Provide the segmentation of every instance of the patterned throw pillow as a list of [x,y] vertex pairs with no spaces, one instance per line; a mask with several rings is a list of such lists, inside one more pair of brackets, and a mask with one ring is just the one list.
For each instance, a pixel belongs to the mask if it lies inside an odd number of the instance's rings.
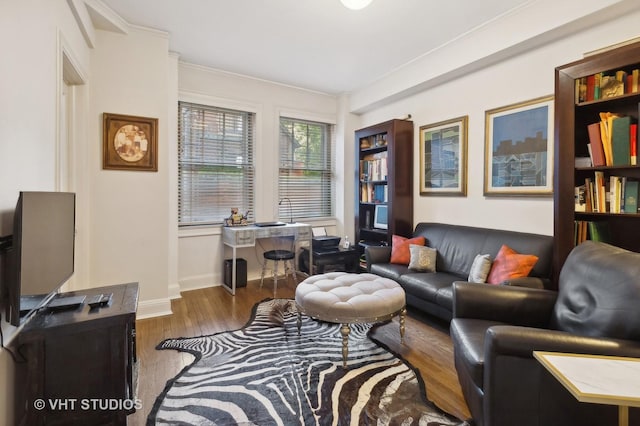
[[478,254],[475,258],[470,270],[468,278],[468,282],[481,283],[485,283],[489,274],[492,265],[491,256],[488,254]]
[[392,249],[390,263],[396,264],[409,265],[410,261],[410,252],[409,248],[410,244],[420,245],[424,245],[426,241],[423,236],[408,239],[404,237],[396,235],[392,235]]
[[421,245],[409,244],[410,252],[410,258],[409,269],[421,272],[436,272],[436,263],[437,249]]
[[536,255],[528,255],[520,254],[503,244],[495,259],[488,277],[487,282],[491,284],[499,284],[509,279],[526,277],[533,268],[538,259]]

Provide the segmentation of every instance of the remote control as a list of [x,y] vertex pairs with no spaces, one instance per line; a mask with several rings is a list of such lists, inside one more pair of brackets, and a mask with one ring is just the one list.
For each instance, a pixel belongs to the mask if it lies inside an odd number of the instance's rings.
[[103,297],[103,294],[97,294],[99,295],[92,296],[89,298],[87,303],[90,307],[91,308],[95,308],[101,306],[101,301]]
[[103,294],[100,300],[100,306],[108,306],[112,298],[113,293],[108,293],[110,294]]

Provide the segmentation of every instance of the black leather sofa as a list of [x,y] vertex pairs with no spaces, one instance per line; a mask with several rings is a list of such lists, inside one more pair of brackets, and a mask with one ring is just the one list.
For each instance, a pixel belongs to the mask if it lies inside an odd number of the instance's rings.
[[[584,426],[616,425],[618,412],[616,406],[580,403],[533,357],[533,351],[544,351],[634,357],[640,357],[640,253],[631,252],[602,243],[587,241],[573,249],[560,272],[558,292],[526,288],[495,286],[486,288],[466,283],[455,283],[454,288],[454,318],[449,325],[454,349],[455,365],[464,396],[477,426],[539,426],[543,425]],[[629,414],[629,425],[640,425],[640,409],[631,408]]]
[[[382,247],[368,246],[365,251],[368,272],[392,279],[398,282],[405,290],[407,305],[421,311],[448,321],[452,318],[453,306],[453,293],[452,286],[455,281],[467,281],[475,256],[479,254],[490,254],[493,260],[504,243],[519,253],[535,255],[539,258],[528,277],[514,279],[503,284],[542,288],[551,288],[551,278],[553,237],[535,234],[448,224],[424,222],[417,224],[412,237],[425,236],[426,245],[437,250],[436,265],[436,272],[416,272],[403,265],[390,263],[391,247],[386,246]],[[481,287],[492,287],[487,284]]]

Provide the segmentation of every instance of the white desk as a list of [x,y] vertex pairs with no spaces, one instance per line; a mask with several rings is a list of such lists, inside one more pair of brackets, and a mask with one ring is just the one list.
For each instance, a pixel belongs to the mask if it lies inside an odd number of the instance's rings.
[[[287,223],[286,225],[278,226],[259,227],[254,225],[230,227],[224,227],[222,232],[224,245],[232,248],[232,268],[231,287],[228,287],[223,281],[223,286],[233,295],[235,295],[236,289],[236,268],[237,248],[254,247],[256,243],[256,239],[265,238],[272,238],[284,236],[294,236],[296,243],[303,242],[309,247],[311,254],[312,240],[312,229],[311,225],[302,223]],[[312,258],[308,261],[312,264]]]
[[619,426],[628,426],[629,417],[628,406],[640,407],[640,359],[634,358],[561,353],[534,351],[533,355],[578,401],[583,402],[614,405],[619,405]]

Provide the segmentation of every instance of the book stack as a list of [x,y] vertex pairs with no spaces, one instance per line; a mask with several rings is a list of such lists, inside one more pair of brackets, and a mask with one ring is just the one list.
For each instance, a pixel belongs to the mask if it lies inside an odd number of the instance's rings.
[[575,212],[582,212],[611,213],[627,213],[636,214],[640,213],[638,209],[639,182],[635,180],[631,180],[626,177],[614,176],[606,177],[602,171],[594,171],[594,179],[586,178],[584,185],[575,187]]
[[632,117],[628,116],[622,116],[608,112],[601,112],[599,122],[589,124],[587,128],[589,139],[588,148],[592,164],[596,167],[603,166],[622,166],[637,165],[638,125]]
[[387,157],[387,153],[386,151],[364,157],[360,162],[360,180],[364,182],[369,181],[386,181],[388,176]]
[[587,240],[598,241],[600,242],[611,243],[611,234],[608,222],[602,221],[592,221],[576,220],[574,223],[574,233],[575,239],[574,244],[577,245]]
[[609,98],[631,93],[637,93],[639,90],[639,85],[640,73],[639,69],[634,69],[629,72],[623,70],[619,70],[611,72],[602,72],[576,79],[575,84],[575,97],[576,103],[580,103]]

